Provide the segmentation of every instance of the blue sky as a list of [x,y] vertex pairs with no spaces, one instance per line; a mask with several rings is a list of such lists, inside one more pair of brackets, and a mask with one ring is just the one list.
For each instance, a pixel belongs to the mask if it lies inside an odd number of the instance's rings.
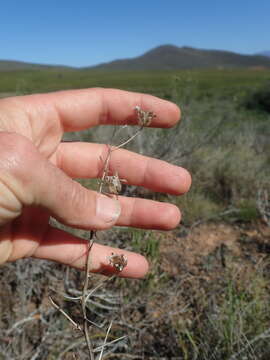
[[85,0],[45,0],[41,1],[37,0],[2,0],[0,8],[0,59],[8,59],[39,63],[62,64],[77,66],[86,66],[121,58],[137,56],[154,47],[163,44],[173,44],[179,46],[189,46],[208,49],[220,49],[249,54],[270,49],[270,0],[229,0],[225,1],[213,0],[165,0],[133,0],[105,0],[101,1]]

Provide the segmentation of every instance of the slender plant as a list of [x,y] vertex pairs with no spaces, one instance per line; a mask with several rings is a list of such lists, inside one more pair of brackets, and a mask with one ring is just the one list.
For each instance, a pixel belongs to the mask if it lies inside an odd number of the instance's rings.
[[[91,297],[105,282],[108,278],[103,278],[93,289],[89,289],[89,285],[91,264],[91,259],[90,255],[93,244],[97,236],[96,231],[92,230],[90,232],[85,264],[85,272],[83,288],[78,297],[71,297],[68,295],[64,294],[65,299],[76,301],[80,304],[82,316],[82,324],[79,324],[50,297],[49,298],[53,307],[62,313],[72,325],[77,330],[83,333],[87,347],[88,353],[88,358],[91,360],[95,360],[95,353],[99,352],[98,360],[102,360],[105,347],[112,343],[107,342],[110,331],[112,327],[112,322],[110,322],[106,332],[106,335],[102,346],[94,350],[94,348],[90,333],[92,326],[100,327],[99,325],[91,321],[87,315],[88,303]],[[118,197],[122,189],[122,184],[126,179],[120,179],[117,172],[110,174],[110,161],[112,153],[125,146],[129,143],[146,127],[150,125],[152,120],[156,115],[151,111],[146,111],[137,106],[134,108],[137,118],[138,130],[124,141],[116,146],[108,145],[108,152],[105,159],[103,161],[102,174],[99,186],[99,192],[111,197]],[[128,263],[128,260],[125,255],[112,253],[108,258],[108,265],[114,268],[115,275],[110,277],[109,278],[110,279],[121,273]],[[126,337],[124,336],[115,341],[119,341]],[[126,127],[126,125],[119,129],[121,130]]]

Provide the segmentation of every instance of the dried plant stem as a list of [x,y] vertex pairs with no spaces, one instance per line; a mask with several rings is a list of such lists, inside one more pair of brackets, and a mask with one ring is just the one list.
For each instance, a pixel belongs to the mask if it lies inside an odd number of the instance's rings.
[[[81,299],[81,305],[83,316],[83,330],[84,336],[86,341],[90,360],[94,360],[93,346],[89,335],[89,324],[88,326],[89,321],[87,317],[86,308],[86,304],[90,296],[88,293],[87,295],[89,283],[90,263],[90,252],[94,241],[93,238],[95,234],[95,231],[91,231],[90,234],[90,240],[88,250],[86,256],[85,276],[83,289]],[[102,176],[99,188],[99,191],[101,194],[103,186],[106,175],[107,176],[111,154],[112,150],[110,146],[108,146],[109,150],[106,158],[104,164]],[[92,293],[91,291],[90,294]]]
[[[89,285],[91,258],[90,254],[94,241],[94,236],[96,236],[96,230],[90,230],[90,237],[86,254],[84,283],[81,296],[77,297],[63,296],[70,300],[80,300],[83,318],[83,322],[82,326],[78,325],[65,311],[50,298],[52,305],[59,311],[79,330],[83,332],[87,347],[90,360],[95,360],[94,352],[96,352],[93,347],[92,341],[89,334],[89,330],[92,325],[99,326],[91,321],[87,316],[87,304],[90,300],[91,295],[105,282],[101,281],[95,288],[90,291],[88,290]],[[110,145],[108,145],[108,152],[103,164],[102,175],[99,187],[99,193],[102,193],[104,183],[105,184],[109,185],[109,191],[108,195],[116,195],[116,199],[121,190],[121,182],[125,179],[119,179],[117,171],[113,176],[109,175],[109,169],[111,156],[112,152],[123,147],[133,140],[140,132],[144,126],[150,125],[152,118],[156,116],[151,112],[143,111],[139,106],[135,106],[135,110],[137,114],[139,129],[125,141],[114,148]],[[119,274],[127,264],[127,258],[122,254],[114,254],[112,253],[109,259],[109,264],[115,268]],[[100,348],[99,360],[102,360],[104,348],[109,345],[125,337],[117,339],[107,344],[108,337],[112,326],[112,322],[110,322],[103,345]],[[68,290],[68,285],[67,280],[68,276],[68,272],[66,273],[65,286],[66,290]],[[101,307],[108,309],[112,308],[104,305]]]
[[110,151],[113,151],[118,150],[118,149],[123,147],[133,140],[139,133],[143,128],[143,126],[141,126],[133,135],[124,142],[117,146],[112,150]]
[[117,150],[123,147],[133,140],[140,132],[143,128],[143,126],[141,126],[133,135],[124,142],[113,148],[109,145],[108,146],[109,150],[106,158],[104,163],[102,177],[100,182],[99,191],[101,194],[103,186],[105,179],[108,174],[109,164],[112,152]]
[[85,301],[87,304],[87,302],[94,292],[100,287],[109,279],[112,279],[114,276],[110,278],[106,278],[102,279],[100,283],[86,295]]
[[[117,342],[118,342],[127,338],[129,336],[125,335],[123,336],[122,336],[109,342],[104,343],[100,346],[96,348],[95,348],[94,352],[98,352],[102,350],[102,348],[110,346]],[[108,330],[107,331],[108,333]]]
[[104,352],[104,348],[106,345],[109,333],[111,329],[112,325],[112,321],[111,321],[107,330],[106,337],[105,335],[104,343],[103,343],[99,358],[99,360],[102,360],[103,352]]
[[103,186],[105,179],[106,175],[107,177],[109,166],[109,164],[111,156],[112,150],[110,145],[108,145],[108,153],[104,163],[102,177],[100,182],[99,191],[101,194]]
[[92,238],[89,243],[88,250],[86,256],[86,261],[85,276],[84,283],[81,300],[81,305],[83,316],[83,331],[87,345],[90,360],[94,360],[93,346],[89,335],[89,329],[87,316],[86,311],[86,306],[87,292],[89,284],[90,263],[91,261],[90,254],[93,243],[93,242]]
[[67,314],[59,305],[55,303],[53,299],[49,296],[49,300],[50,300],[54,308],[56,309],[64,315],[72,324],[75,328],[82,331],[82,328]]

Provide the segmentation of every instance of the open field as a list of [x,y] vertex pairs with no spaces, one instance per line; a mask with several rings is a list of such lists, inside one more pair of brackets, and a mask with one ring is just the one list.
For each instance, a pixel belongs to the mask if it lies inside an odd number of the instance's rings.
[[95,70],[69,70],[71,69],[53,70],[36,70],[22,71],[0,72],[0,93],[33,93],[75,88],[100,87],[108,87],[119,88],[127,90],[147,92],[160,95],[165,94],[169,95],[174,82],[175,78],[190,78],[197,83],[199,92],[203,95],[205,91],[226,93],[231,94],[236,91],[241,92],[260,85],[263,82],[270,80],[270,70],[256,69],[223,70],[161,71],[150,71],[119,72],[117,71],[107,72]]
[[[167,72],[103,72],[84,70],[6,72],[0,74],[0,93],[16,95],[65,89],[101,86],[148,92],[176,102],[182,109],[182,124],[171,130],[145,129],[129,148],[186,167],[193,175],[193,184],[189,194],[179,198],[158,194],[139,188],[127,187],[123,191],[131,196],[142,196],[163,201],[169,200],[180,206],[183,215],[182,224],[175,231],[163,232],[116,228],[100,234],[100,241],[146,254],[151,264],[150,274],[142,281],[115,279],[107,282],[97,295],[89,311],[92,320],[101,324],[106,319],[114,319],[110,341],[126,334],[128,338],[111,347],[114,353],[107,352],[105,359],[132,359],[235,360],[270,359],[270,257],[270,113],[267,109],[270,91],[270,71],[246,69],[242,70],[211,70]],[[28,259],[0,268],[0,312],[4,315],[0,322],[0,359],[37,360],[74,359],[74,353],[79,354],[78,359],[87,359],[83,341],[62,315],[50,306],[48,299],[50,289],[73,292],[82,286],[83,275],[72,269],[68,274],[64,267]],[[69,134],[69,138],[87,141],[110,142],[112,128],[102,128],[78,133]],[[81,321],[81,315],[73,303],[55,295],[57,299],[76,321]],[[96,329],[91,335],[97,347],[106,332],[106,327]],[[87,187],[95,187],[94,180],[78,180]],[[84,231],[67,229],[81,236],[87,236]]]

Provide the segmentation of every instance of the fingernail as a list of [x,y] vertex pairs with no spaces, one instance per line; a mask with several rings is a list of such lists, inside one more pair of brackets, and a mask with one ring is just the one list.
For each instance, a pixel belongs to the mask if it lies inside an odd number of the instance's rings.
[[108,196],[103,195],[99,195],[97,199],[97,203],[96,212],[97,216],[105,222],[107,223],[110,222],[115,222],[120,215],[121,211],[121,206],[119,201],[115,199],[107,197]]

